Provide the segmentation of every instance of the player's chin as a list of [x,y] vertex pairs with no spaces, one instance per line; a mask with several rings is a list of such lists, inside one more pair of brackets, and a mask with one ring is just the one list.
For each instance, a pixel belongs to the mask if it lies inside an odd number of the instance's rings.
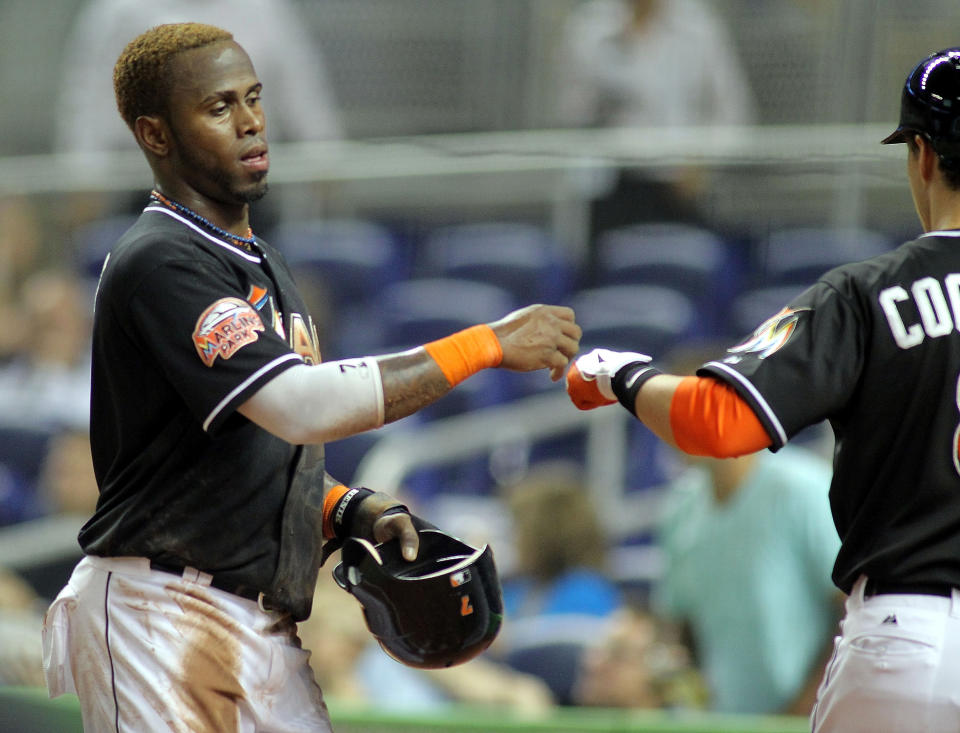
[[238,187],[234,192],[237,199],[245,203],[252,203],[261,199],[268,193],[268,184],[266,178],[266,173],[264,172],[257,181],[242,187]]

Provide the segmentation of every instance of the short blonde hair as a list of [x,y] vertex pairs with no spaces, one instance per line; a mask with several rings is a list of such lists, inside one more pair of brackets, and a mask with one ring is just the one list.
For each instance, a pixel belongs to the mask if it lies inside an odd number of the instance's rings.
[[166,112],[171,85],[170,66],[172,59],[181,52],[233,39],[232,33],[214,26],[197,23],[177,23],[156,26],[143,33],[128,44],[119,57],[114,68],[113,80],[118,109],[126,124],[132,129],[137,118],[143,115],[162,114]]

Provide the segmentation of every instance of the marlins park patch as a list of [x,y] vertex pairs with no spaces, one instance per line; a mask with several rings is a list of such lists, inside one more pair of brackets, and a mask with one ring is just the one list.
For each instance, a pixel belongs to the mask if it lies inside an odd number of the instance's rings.
[[259,332],[265,331],[262,319],[250,303],[242,299],[234,297],[227,297],[216,301],[199,316],[193,334],[193,341],[200,357],[206,366],[211,367],[218,356],[225,360],[230,358],[242,347],[257,340]]

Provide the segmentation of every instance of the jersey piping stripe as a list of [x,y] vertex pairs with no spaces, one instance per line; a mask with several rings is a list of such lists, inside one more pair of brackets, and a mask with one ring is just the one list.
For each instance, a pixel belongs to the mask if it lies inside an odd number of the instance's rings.
[[211,235],[187,219],[172,211],[166,208],[158,206],[149,206],[144,209],[145,212],[150,211],[164,214],[179,221],[187,226],[210,241],[244,258],[253,263],[260,264],[262,260],[260,256],[248,254],[228,243]]
[[764,413],[773,429],[776,431],[778,440],[778,448],[786,444],[787,438],[784,428],[770,406],[751,382],[750,382],[740,373],[719,362],[709,362],[707,366],[717,368],[733,378],[748,390],[755,402]]
[[115,668],[110,641],[110,624],[109,601],[110,586],[112,578],[112,572],[108,572],[104,590],[104,620],[105,618],[104,631],[105,642],[110,668],[111,686],[115,710],[115,730],[119,733],[120,729],[119,718],[119,706],[117,693],[116,676]]
[[956,230],[944,230],[938,231],[927,232],[920,235],[920,238],[937,236],[940,237],[960,237],[960,231]]
[[245,390],[248,386],[256,381],[267,372],[273,369],[280,364],[291,360],[302,361],[302,357],[294,353],[290,353],[275,359],[262,367],[252,374],[223,398],[208,416],[204,422],[202,427],[205,432],[223,409],[239,394]]

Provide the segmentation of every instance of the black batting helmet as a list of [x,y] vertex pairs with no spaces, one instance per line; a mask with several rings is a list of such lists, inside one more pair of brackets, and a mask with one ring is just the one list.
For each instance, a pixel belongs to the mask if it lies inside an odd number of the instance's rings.
[[420,544],[417,560],[403,560],[398,540],[376,545],[359,538],[348,538],[341,549],[341,562],[335,567],[333,575],[337,583],[360,601],[368,627],[386,652],[405,665],[421,668],[444,668],[463,663],[485,650],[497,635],[503,619],[501,589],[491,549],[487,546],[477,549],[437,529],[418,529]]
[[902,91],[900,119],[897,129],[883,140],[884,144],[905,142],[913,134],[921,134],[927,137],[938,155],[949,160],[960,158],[960,48],[949,48],[930,55],[919,63],[907,77]]

